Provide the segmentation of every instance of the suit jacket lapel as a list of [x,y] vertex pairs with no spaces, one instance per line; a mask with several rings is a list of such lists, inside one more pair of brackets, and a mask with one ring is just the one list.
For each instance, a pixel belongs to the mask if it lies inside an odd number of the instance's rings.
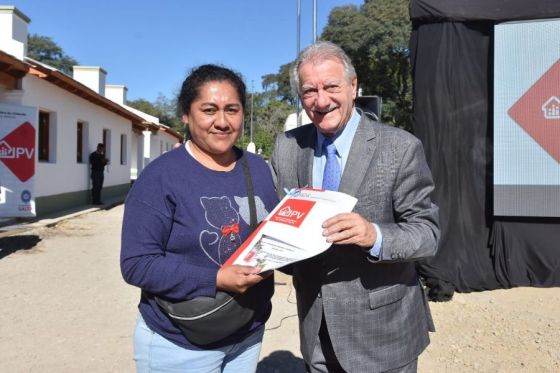
[[361,119],[353,139],[349,155],[341,178],[341,182],[339,187],[339,191],[352,195],[356,194],[368,170],[375,151],[375,141],[372,140],[376,137],[375,128],[375,122],[370,121],[363,113]]
[[316,140],[317,136],[315,127],[311,124],[307,132],[302,140],[302,148],[300,152],[298,152],[297,166],[298,182],[298,187],[312,187],[312,183],[314,152]]

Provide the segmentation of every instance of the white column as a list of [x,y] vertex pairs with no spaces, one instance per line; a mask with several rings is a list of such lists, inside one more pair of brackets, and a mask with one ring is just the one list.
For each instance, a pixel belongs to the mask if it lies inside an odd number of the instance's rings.
[[143,163],[142,161],[143,166],[145,166],[150,162],[151,150],[151,135],[152,135],[151,131],[143,131],[144,136],[143,147]]

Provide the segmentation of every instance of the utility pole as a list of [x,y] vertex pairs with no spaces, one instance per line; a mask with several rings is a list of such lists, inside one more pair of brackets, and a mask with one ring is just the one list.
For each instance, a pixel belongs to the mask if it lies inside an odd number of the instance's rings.
[[254,102],[254,80],[252,80],[251,83],[251,104],[250,123],[250,141],[252,144],[253,140],[253,122]]
[[[296,52],[296,56],[298,56],[300,52],[300,40],[301,18],[301,0],[297,0],[297,32],[296,43],[297,47]],[[301,126],[300,107],[300,103],[299,98],[297,92],[296,93],[296,109],[297,127]]]
[[315,43],[317,39],[317,0],[313,0],[313,39],[313,43]]
[[253,140],[253,121],[254,101],[254,80],[252,80],[251,83],[251,102],[250,123],[250,139],[249,143],[247,147],[247,151],[254,153],[256,152],[256,148],[254,143]]

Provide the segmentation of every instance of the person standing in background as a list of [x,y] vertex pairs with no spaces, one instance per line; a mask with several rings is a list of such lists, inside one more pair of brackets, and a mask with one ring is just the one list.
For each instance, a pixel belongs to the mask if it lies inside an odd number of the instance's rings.
[[108,160],[105,156],[105,148],[104,144],[100,143],[97,146],[97,150],[90,154],[89,158],[89,162],[91,166],[92,192],[92,204],[97,205],[102,205],[101,196],[101,192],[103,184],[104,178],[104,167],[108,164]]

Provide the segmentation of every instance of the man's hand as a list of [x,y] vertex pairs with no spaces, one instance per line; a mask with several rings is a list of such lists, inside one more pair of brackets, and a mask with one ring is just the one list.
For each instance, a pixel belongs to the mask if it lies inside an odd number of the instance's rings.
[[217,274],[216,285],[218,289],[235,293],[244,293],[249,288],[257,284],[272,275],[274,271],[270,271],[259,273],[261,268],[255,267],[236,265],[229,266],[220,268]]
[[331,242],[335,244],[354,244],[364,248],[371,248],[374,244],[377,237],[377,233],[372,223],[369,222],[360,215],[356,213],[340,213],[325,221],[322,225],[324,229],[323,234],[326,238],[327,242]]

